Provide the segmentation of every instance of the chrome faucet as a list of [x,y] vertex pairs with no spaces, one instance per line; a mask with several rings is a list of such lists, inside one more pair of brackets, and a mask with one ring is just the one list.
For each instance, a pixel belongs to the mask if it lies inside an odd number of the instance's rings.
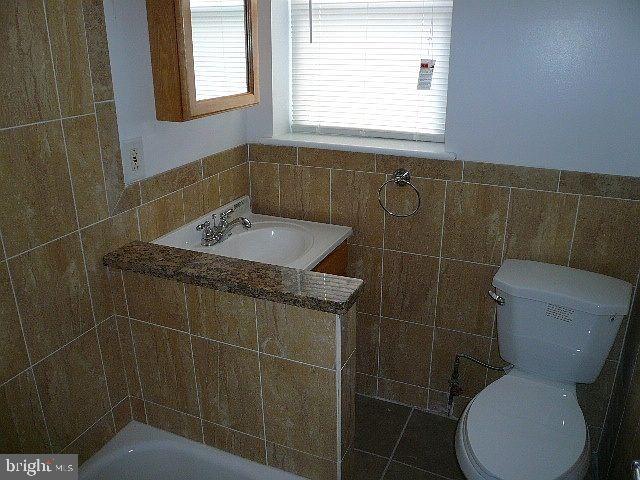
[[196,230],[202,231],[201,246],[211,246],[222,242],[228,238],[231,234],[231,230],[235,225],[240,224],[246,229],[248,229],[252,227],[251,221],[244,217],[238,217],[230,222],[228,220],[229,215],[235,210],[232,208],[220,214],[220,223],[217,225],[216,218],[216,214],[212,214],[213,225],[208,220],[196,226]]

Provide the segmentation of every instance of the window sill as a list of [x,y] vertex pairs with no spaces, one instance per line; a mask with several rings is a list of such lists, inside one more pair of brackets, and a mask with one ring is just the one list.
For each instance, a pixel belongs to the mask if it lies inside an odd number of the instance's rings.
[[259,139],[261,144],[344,150],[390,155],[408,156],[441,160],[456,160],[456,153],[446,151],[445,144],[440,143],[378,138],[298,133],[288,133]]

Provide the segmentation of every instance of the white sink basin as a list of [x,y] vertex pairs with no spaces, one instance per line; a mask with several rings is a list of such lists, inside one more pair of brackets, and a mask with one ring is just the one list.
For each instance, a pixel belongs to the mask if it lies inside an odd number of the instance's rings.
[[[352,229],[347,227],[255,214],[250,211],[250,201],[248,196],[238,201],[220,208],[154,241],[153,243],[219,255],[300,269],[311,270],[323,259],[352,234]],[[207,247],[201,245],[201,232],[196,231],[196,226],[206,220],[210,220],[213,213],[218,214],[232,206],[236,207],[234,213],[230,216],[230,220],[240,216],[248,218],[252,223],[252,228],[246,229],[240,225],[234,226],[229,237],[219,244]]]
[[304,256],[312,247],[314,243],[313,233],[303,227],[286,221],[260,221],[254,220],[251,228],[246,230],[239,226],[234,227],[234,233],[226,240],[220,244],[213,247],[215,254],[277,265],[287,265],[293,261]]

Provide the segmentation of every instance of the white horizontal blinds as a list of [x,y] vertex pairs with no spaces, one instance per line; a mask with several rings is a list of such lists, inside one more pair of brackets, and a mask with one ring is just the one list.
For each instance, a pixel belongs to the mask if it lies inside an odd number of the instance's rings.
[[247,69],[245,31],[245,5],[244,0],[190,0],[195,79],[196,89],[196,100],[200,100],[248,92],[247,79]]
[[[450,39],[453,0],[312,0],[312,43],[310,37],[309,0],[291,0],[292,57],[291,63],[292,113],[292,131],[345,134],[423,140],[443,141],[445,128]],[[421,59],[436,59],[431,90],[417,90],[417,82]]]

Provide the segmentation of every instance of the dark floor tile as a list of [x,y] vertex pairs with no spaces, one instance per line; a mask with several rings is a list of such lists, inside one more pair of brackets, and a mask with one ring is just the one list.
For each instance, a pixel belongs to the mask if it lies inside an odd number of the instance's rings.
[[388,457],[390,456],[411,410],[409,407],[391,403],[363,396],[356,395],[356,431],[355,448],[378,455]]
[[410,466],[404,465],[393,461],[385,473],[383,480],[442,480],[443,477],[437,476]]
[[354,450],[350,453],[351,457],[348,468],[344,473],[343,479],[347,480],[380,480],[389,459],[358,450]]
[[459,468],[455,454],[455,439],[456,421],[422,411],[414,410],[394,455],[393,459],[403,463],[411,465],[435,474],[454,479],[465,479]]

